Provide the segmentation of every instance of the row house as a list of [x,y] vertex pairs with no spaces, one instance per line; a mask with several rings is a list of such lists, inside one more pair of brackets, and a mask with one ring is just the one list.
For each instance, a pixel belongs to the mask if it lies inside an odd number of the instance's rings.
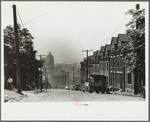
[[110,86],[110,83],[109,80],[110,82],[109,78],[110,75],[109,70],[110,72],[109,63],[110,65],[109,61],[110,63],[109,58],[111,49],[111,45],[107,44],[103,47],[101,47],[101,51],[100,64],[100,75],[104,75],[106,78],[107,87],[108,86]]
[[[141,81],[141,78],[139,73],[138,72],[134,72],[130,69],[133,67],[125,67],[124,63],[123,62],[123,58],[127,57],[125,56],[130,56],[131,53],[133,53],[132,50],[131,50],[127,48],[124,49],[125,45],[130,41],[127,35],[125,34],[118,34],[118,36],[116,37],[112,37],[111,39],[111,43],[104,46],[101,46],[101,49],[93,53],[93,54],[94,55],[89,57],[90,64],[87,66],[90,68],[90,72],[88,72],[88,77],[91,75],[102,75],[106,77],[107,86],[113,86],[114,88],[119,90],[120,89],[125,92],[130,92],[135,94],[140,93],[140,90],[141,86],[145,85],[145,83]],[[82,63],[81,61],[81,75],[84,68],[85,70],[84,74],[85,76],[83,77],[86,77],[87,71],[86,73],[87,64],[85,59]],[[82,76],[80,77],[84,79]],[[92,62],[92,66],[91,64]]]
[[125,90],[125,85],[126,87],[125,80],[125,73],[126,75],[125,69],[123,62],[123,60],[122,60],[125,55],[125,52],[122,51],[122,47],[125,46],[123,45],[129,42],[129,40],[127,36],[128,35],[122,34],[118,34],[118,37],[112,37],[111,42],[112,47],[110,59],[110,83],[115,87],[113,88],[119,89],[123,89],[124,92]]
[[101,54],[99,50],[97,50],[97,51],[93,53],[93,59],[94,57],[93,63],[92,67],[93,65],[93,75],[99,75],[100,73],[99,63],[100,59],[99,61],[100,57],[100,53]]

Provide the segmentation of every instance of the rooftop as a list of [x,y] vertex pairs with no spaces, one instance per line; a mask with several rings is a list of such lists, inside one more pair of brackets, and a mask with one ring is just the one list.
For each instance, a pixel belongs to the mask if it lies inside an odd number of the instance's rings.
[[117,43],[117,37],[112,37],[111,41],[111,45],[113,45]]
[[118,34],[118,38],[117,42],[121,41],[122,42],[126,42],[130,41],[128,35],[124,34]]
[[110,44],[106,44],[105,46],[105,50],[110,51],[111,51],[111,45]]
[[100,52],[104,52],[105,46],[101,46],[101,48]]

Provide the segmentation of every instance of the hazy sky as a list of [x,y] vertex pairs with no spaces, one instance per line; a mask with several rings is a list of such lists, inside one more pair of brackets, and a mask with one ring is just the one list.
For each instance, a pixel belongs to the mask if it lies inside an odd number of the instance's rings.
[[[111,37],[116,36],[120,33],[125,33],[125,29],[126,29],[125,25],[132,17],[124,14],[130,9],[134,9],[136,4],[139,3],[141,8],[147,8],[148,4],[143,2],[142,3],[138,2],[79,2],[38,2],[14,2],[1,2],[2,9],[1,7],[2,13],[2,30],[8,25],[13,25],[13,10],[11,6],[15,4],[18,10],[22,20],[24,27],[28,29],[34,38],[34,49],[37,50],[37,55],[46,55],[50,50],[54,58],[55,63],[69,63],[73,64],[74,62],[78,62],[82,61],[85,56],[86,58],[86,53],[81,50],[89,49],[95,51],[100,49],[100,47],[106,44],[110,44]],[[18,14],[17,13],[18,20],[21,25]],[[93,55],[92,51],[89,55]]]

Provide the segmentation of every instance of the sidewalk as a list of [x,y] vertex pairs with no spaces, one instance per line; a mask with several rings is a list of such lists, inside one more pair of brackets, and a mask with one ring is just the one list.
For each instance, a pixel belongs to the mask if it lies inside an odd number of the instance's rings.
[[[139,94],[135,94],[127,92],[115,91],[114,90],[114,94],[119,95],[127,96],[136,97],[141,97],[141,95]],[[111,94],[113,94],[113,91],[110,91]]]
[[9,102],[9,101],[13,102],[20,101],[23,97],[27,97],[27,95],[23,95],[23,94],[16,93],[16,90],[4,90],[4,102]]
[[22,94],[16,93],[16,90],[6,90],[5,88],[4,93],[4,102],[18,102],[24,98],[27,97],[25,98],[31,97],[37,94],[38,92],[39,91],[34,92],[36,91],[22,91]]

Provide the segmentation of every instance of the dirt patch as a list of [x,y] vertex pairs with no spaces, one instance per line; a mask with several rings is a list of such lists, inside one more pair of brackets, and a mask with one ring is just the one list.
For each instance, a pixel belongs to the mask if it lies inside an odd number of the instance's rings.
[[4,102],[16,102],[21,100],[25,97],[29,97],[27,95],[16,93],[16,90],[4,90]]

